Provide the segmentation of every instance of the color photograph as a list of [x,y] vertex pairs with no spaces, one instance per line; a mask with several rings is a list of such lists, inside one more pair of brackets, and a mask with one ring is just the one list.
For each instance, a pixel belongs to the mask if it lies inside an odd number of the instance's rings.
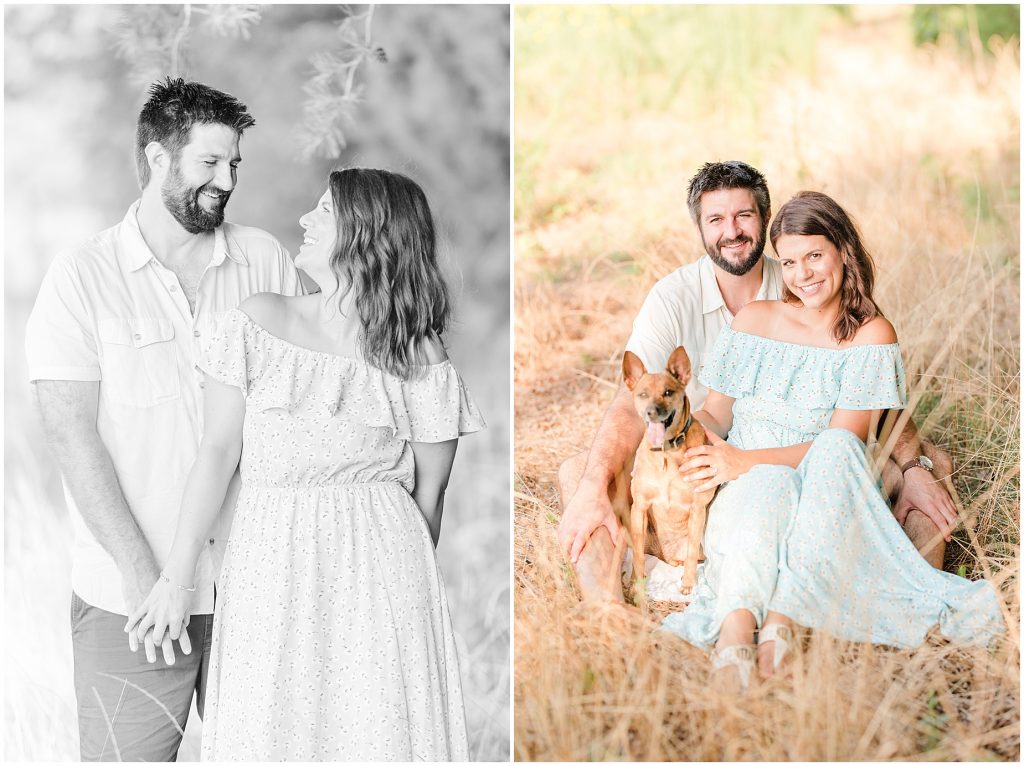
[[1020,757],[1020,403],[1020,112],[1019,7],[1015,5],[547,5],[514,7],[514,754],[516,761],[1019,761]]

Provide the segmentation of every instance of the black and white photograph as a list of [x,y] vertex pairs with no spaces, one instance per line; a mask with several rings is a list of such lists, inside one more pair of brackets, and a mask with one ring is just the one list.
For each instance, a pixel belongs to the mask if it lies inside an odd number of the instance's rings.
[[510,756],[510,12],[503,5],[24,5],[4,7],[5,493],[5,761],[507,761]]

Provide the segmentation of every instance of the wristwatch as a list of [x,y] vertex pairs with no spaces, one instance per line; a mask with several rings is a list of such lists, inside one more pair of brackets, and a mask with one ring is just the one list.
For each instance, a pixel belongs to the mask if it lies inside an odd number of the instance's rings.
[[921,455],[901,466],[901,472],[904,473],[912,467],[920,467],[932,474],[934,467],[933,462],[925,455]]

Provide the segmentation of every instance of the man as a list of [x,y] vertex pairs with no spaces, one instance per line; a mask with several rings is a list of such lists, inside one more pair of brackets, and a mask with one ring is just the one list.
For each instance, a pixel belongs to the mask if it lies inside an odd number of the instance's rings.
[[[679,269],[655,284],[637,315],[626,348],[639,356],[648,370],[663,370],[671,352],[679,345],[685,346],[695,373],[686,389],[694,410],[702,408],[708,390],[699,380],[701,365],[723,326],[731,323],[735,314],[752,300],[779,300],[783,286],[779,262],[763,255],[771,210],[767,182],[758,171],[742,162],[707,163],[689,183],[688,209],[700,233],[708,256]],[[636,450],[643,435],[643,425],[634,408],[630,393],[621,383],[588,452],[571,457],[558,470],[563,513],[558,532],[561,547],[574,566],[585,599],[624,601],[618,578],[607,577],[614,565],[614,545],[620,526],[611,505],[614,478]],[[954,505],[939,480],[951,472],[951,462],[946,454],[920,442],[911,421],[895,446],[886,469],[886,486],[900,492],[893,511],[911,539],[932,565],[941,569],[945,544],[933,542],[941,529],[946,541],[957,517]]]
[[[45,277],[28,323],[26,342],[30,373],[48,441],[60,468],[75,535],[72,581],[72,638],[82,760],[174,761],[194,693],[201,716],[212,629],[215,573],[227,526],[215,533],[198,564],[195,581],[175,585],[193,591],[193,618],[175,646],[168,635],[161,641],[161,662],[149,634],[143,656],[125,632],[126,616],[142,602],[158,578],[172,542],[184,487],[202,432],[202,379],[192,361],[218,317],[258,291],[301,295],[301,282],[286,250],[269,233],[224,222],[224,210],[236,182],[240,137],[255,122],[243,103],[206,85],[170,78],[154,85],[137,121],[136,160],[141,194],[120,223],[55,258]],[[231,511],[237,489],[237,476],[223,510]]]

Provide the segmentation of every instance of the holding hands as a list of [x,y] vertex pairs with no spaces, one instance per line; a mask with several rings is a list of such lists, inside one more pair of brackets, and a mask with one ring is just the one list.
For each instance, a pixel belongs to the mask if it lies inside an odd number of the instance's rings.
[[144,646],[147,658],[150,663],[156,662],[156,646],[161,646],[164,658],[168,665],[175,663],[172,640],[178,640],[182,651],[187,655],[191,653],[191,644],[186,628],[190,621],[191,595],[196,587],[187,588],[173,584],[164,575],[160,575],[149,594],[139,607],[134,609],[128,617],[125,630],[128,634],[129,646],[133,652],[137,651],[140,641]]
[[753,464],[745,451],[731,445],[708,428],[705,433],[710,444],[689,448],[684,455],[688,459],[680,465],[679,469],[688,481],[695,483],[694,492],[702,492],[710,490],[726,482],[734,480],[749,470]]

